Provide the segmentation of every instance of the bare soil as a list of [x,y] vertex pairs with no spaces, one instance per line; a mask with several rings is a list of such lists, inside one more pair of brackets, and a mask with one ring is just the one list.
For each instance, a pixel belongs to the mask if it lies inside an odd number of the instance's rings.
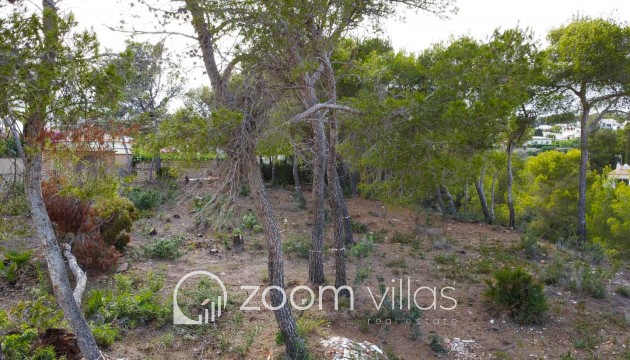
[[[355,290],[354,310],[343,308],[335,311],[332,294],[325,295],[323,310],[294,311],[295,316],[319,320],[320,327],[308,335],[309,346],[317,359],[324,359],[324,350],[319,343],[322,338],[341,336],[358,341],[368,341],[384,349],[391,359],[558,359],[568,354],[579,359],[630,359],[630,300],[614,293],[615,286],[630,284],[630,271],[625,263],[608,285],[606,299],[594,299],[559,286],[545,286],[549,307],[547,319],[542,325],[518,326],[507,314],[495,311],[484,299],[485,279],[491,279],[491,272],[504,266],[520,266],[537,275],[562,251],[549,244],[543,245],[547,254],[535,259],[527,259],[517,248],[521,235],[498,226],[459,222],[434,215],[428,218],[403,208],[387,206],[378,201],[352,197],[347,200],[352,219],[367,225],[379,238],[370,257],[363,259],[348,256],[348,282]],[[196,270],[208,270],[221,277],[231,297],[239,304],[248,296],[240,287],[247,284],[265,286],[267,262],[265,242],[261,234],[244,231],[245,251],[239,254],[227,249],[211,228],[199,230],[197,215],[192,213],[192,202],[181,197],[179,201],[164,205],[153,214],[134,223],[133,248],[151,239],[147,229],[156,228],[158,236],[181,235],[186,239],[186,253],[177,260],[158,260],[126,257],[130,265],[125,274],[141,278],[150,271],[165,275],[165,287],[160,291],[167,304],[177,281],[187,273]],[[151,324],[126,333],[105,352],[114,359],[276,359],[284,350],[275,342],[277,327],[271,310],[240,312],[237,304],[214,324],[207,325],[207,329],[192,330],[183,326],[159,326]],[[398,287],[400,279],[411,284],[411,293],[423,286],[437,289],[436,309],[424,310],[414,326],[398,318],[379,318],[367,287],[380,300],[379,284]],[[269,195],[284,236],[293,233],[310,236],[310,216],[309,209],[299,210],[290,190],[270,189]],[[290,289],[300,285],[311,286],[317,295],[317,288],[308,284],[308,260],[285,255],[286,283]],[[3,291],[0,307],[8,308],[22,297],[24,293]],[[586,333],[596,337],[597,346],[592,349],[577,349],[575,343]],[[334,284],[334,259],[329,251],[325,257],[325,270],[328,284]],[[396,232],[417,237],[416,243],[403,244],[391,242]],[[425,305],[433,303],[432,293],[424,288],[417,294],[418,304]],[[190,185],[196,196],[212,192],[212,184]],[[242,197],[234,218],[238,219],[253,206]],[[433,338],[451,352],[439,355],[429,346]],[[112,274],[91,278],[90,286],[101,286]],[[453,306],[453,301],[440,296],[440,288],[451,287],[444,294],[455,299],[458,305],[452,310],[440,309]],[[355,278],[358,269],[369,269],[367,278],[359,284]],[[332,247],[333,228],[328,223],[326,245]],[[251,302],[253,306],[261,304],[260,294]],[[303,298],[307,293],[301,290],[296,298]],[[365,235],[355,234],[357,241]]]

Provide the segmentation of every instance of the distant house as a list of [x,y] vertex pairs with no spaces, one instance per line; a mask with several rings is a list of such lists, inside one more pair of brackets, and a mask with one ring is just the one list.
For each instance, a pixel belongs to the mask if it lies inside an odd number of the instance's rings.
[[627,123],[627,121],[621,123],[614,119],[602,119],[599,123],[598,125],[600,129],[608,129],[616,131],[619,130],[623,129]]
[[551,146],[552,144],[553,139],[546,137],[539,136],[535,136],[525,144],[528,147],[534,147]]
[[630,166],[627,164],[622,165],[619,161],[614,170],[609,173],[609,178],[618,180],[622,180],[626,182],[630,182]]

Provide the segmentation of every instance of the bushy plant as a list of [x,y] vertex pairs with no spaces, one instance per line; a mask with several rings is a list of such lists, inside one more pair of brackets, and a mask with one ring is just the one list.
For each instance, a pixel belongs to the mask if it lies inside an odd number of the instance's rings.
[[244,228],[251,230],[253,230],[256,225],[260,226],[260,225],[257,219],[253,213],[246,213],[242,218],[241,223]]
[[72,250],[81,266],[87,269],[105,271],[117,262],[121,252],[131,239],[129,234],[131,230],[132,223],[137,217],[134,206],[129,200],[119,197],[116,192],[107,196],[100,196],[90,199],[84,199],[69,190],[62,193],[62,189],[67,188],[67,180],[60,178],[52,178],[42,184],[42,190],[48,214],[51,220],[55,223],[58,238],[70,237],[73,242]]
[[[106,324],[114,324],[118,327],[127,328],[134,328],[152,321],[164,319],[168,315],[169,309],[162,304],[154,286],[155,284],[150,281],[139,283],[124,275],[117,274],[112,289],[95,289],[88,292],[85,297],[85,311],[86,317],[94,327],[100,328],[103,336],[107,339],[115,338],[115,333],[102,326]],[[150,274],[149,279],[155,275]]]
[[370,256],[373,252],[374,248],[374,242],[373,237],[367,236],[363,236],[361,240],[358,242],[351,248],[349,253],[353,256],[357,258],[366,258]]
[[184,240],[182,237],[172,236],[174,237],[152,239],[143,245],[142,249],[145,256],[150,258],[169,259],[174,259],[178,258],[183,255],[182,244],[183,246]]
[[300,234],[294,233],[288,233],[283,242],[283,250],[287,255],[296,257],[304,259],[309,259],[310,249],[310,239],[306,236]]
[[538,323],[542,321],[542,317],[547,308],[546,297],[543,291],[543,285],[535,281],[530,274],[519,268],[515,269],[505,268],[498,271],[494,274],[494,281],[487,280],[488,289],[483,293],[487,298],[491,299],[498,308],[509,312],[509,314],[517,323],[522,324]]
[[353,232],[357,233],[358,234],[364,234],[368,232],[370,230],[369,229],[368,225],[356,220],[351,220],[351,225]]
[[132,188],[124,192],[124,194],[134,205],[138,210],[145,211],[153,209],[159,206],[162,202],[162,194],[158,190],[152,189]]
[[119,330],[115,328],[108,324],[90,324],[90,328],[98,345],[106,347],[110,346],[118,339],[119,335]]
[[4,255],[4,260],[0,261],[0,277],[7,281],[10,285],[14,285],[18,282],[20,277],[21,271],[31,258],[32,253],[30,251],[26,251],[8,250]]

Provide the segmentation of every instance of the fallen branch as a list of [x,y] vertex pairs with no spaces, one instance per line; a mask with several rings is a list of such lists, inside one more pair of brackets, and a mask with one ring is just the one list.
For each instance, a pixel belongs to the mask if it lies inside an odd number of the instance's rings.
[[325,103],[320,103],[313,106],[301,113],[294,116],[288,123],[293,123],[301,121],[309,117],[318,111],[323,109],[336,110],[341,111],[358,114],[361,112],[354,108],[348,106],[335,104],[333,103],[327,102]]
[[64,257],[68,260],[69,266],[71,270],[75,277],[77,283],[73,293],[76,302],[80,307],[83,293],[86,287],[87,279],[84,271],[80,267],[77,262],[75,256],[71,252],[71,248],[69,244],[65,243],[61,245],[63,252]]

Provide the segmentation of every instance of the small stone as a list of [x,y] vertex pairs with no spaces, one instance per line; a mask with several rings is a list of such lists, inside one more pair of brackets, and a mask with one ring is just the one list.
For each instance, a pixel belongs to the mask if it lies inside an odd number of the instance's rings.
[[212,248],[211,250],[210,248],[210,253],[211,253],[215,254],[219,252],[220,251],[216,248]]
[[152,228],[149,233],[149,235],[151,235],[152,236],[157,235],[157,231],[156,228]]
[[199,237],[197,238],[202,238],[203,236],[204,235],[200,233],[196,235]]
[[495,320],[493,319],[491,319],[490,322],[491,324],[495,324]]
[[117,274],[118,273],[127,271],[129,267],[129,263],[128,262],[124,262],[120,264],[119,263],[116,269]]

